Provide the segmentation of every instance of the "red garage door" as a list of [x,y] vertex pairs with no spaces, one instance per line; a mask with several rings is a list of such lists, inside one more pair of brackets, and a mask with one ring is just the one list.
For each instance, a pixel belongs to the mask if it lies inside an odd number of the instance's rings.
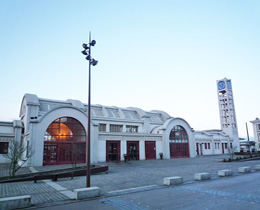
[[188,136],[185,129],[181,126],[177,125],[171,130],[169,139],[170,145],[170,157],[173,158],[180,158],[189,157],[189,145]]

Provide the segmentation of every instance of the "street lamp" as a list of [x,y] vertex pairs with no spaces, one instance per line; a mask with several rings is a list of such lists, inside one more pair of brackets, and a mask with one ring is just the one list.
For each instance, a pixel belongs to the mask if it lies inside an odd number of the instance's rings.
[[89,76],[88,95],[88,132],[88,137],[86,143],[86,183],[86,187],[90,187],[90,176],[91,172],[90,167],[90,133],[91,125],[90,127],[91,121],[91,65],[96,66],[98,62],[98,61],[92,58],[91,55],[91,47],[94,46],[95,46],[96,42],[95,40],[91,40],[91,32],[89,32],[89,43],[87,44],[83,43],[85,44],[82,45],[84,49],[82,52],[82,54],[86,56],[86,60],[90,61],[89,62]]

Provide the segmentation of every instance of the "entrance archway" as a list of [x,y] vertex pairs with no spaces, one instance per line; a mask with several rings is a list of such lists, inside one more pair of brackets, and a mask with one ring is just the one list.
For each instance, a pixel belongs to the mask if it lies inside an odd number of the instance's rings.
[[178,126],[174,126],[170,133],[169,139],[170,149],[170,158],[180,158],[189,157],[189,142],[187,133],[185,129],[181,126],[177,125]]
[[84,163],[86,155],[86,133],[84,128],[80,122],[73,118],[69,117],[63,117],[57,119],[50,124],[45,132],[44,141],[43,165],[48,165],[69,164]]

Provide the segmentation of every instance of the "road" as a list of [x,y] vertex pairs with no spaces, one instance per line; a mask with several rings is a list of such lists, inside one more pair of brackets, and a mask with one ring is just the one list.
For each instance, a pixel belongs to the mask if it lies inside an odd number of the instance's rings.
[[177,186],[163,187],[152,190],[132,193],[111,197],[105,197],[93,200],[76,202],[71,203],[45,207],[37,209],[46,210],[75,210],[79,209],[82,210],[86,209],[95,210],[176,210],[221,210],[260,210],[260,173],[252,173],[250,174],[245,174],[238,176],[220,178],[208,181],[196,182]]

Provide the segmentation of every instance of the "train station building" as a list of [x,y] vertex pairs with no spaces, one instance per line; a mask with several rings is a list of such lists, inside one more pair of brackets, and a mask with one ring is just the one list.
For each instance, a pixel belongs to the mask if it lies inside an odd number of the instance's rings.
[[[231,89],[227,84],[231,80],[224,79],[217,82],[219,94],[220,118],[223,119],[223,128],[210,130],[195,131],[185,119],[171,116],[164,111],[158,110],[147,111],[134,107],[123,108],[113,106],[91,105],[91,163],[115,161],[136,160],[158,159],[162,157],[166,159],[175,158],[190,158],[202,155],[223,154],[228,152],[228,147],[239,146],[236,122],[234,117],[235,111],[226,115],[227,104],[232,103],[231,112],[234,108],[234,104],[227,92]],[[29,160],[27,164],[29,166],[56,165],[61,164],[80,163],[84,163],[86,158],[86,148],[88,113],[88,105],[78,100],[69,99],[64,101],[41,98],[33,94],[25,94],[22,100],[20,111],[19,119],[12,122],[0,122],[0,163],[6,162],[4,155],[9,152],[11,141],[20,141],[27,149],[25,156],[32,150],[34,154]],[[225,87],[219,85],[223,80],[226,85]],[[232,115],[232,122],[227,118]]]

